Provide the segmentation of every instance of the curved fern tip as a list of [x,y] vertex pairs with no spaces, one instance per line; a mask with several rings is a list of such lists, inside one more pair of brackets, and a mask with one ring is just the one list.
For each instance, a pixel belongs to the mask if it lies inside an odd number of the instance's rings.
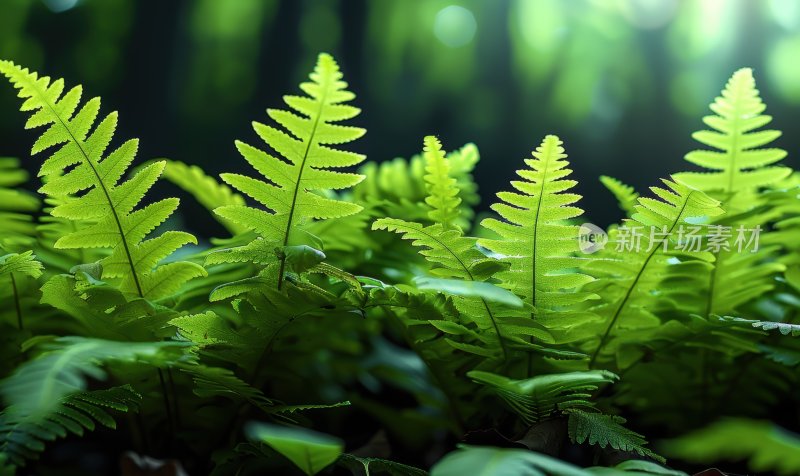
[[332,70],[335,72],[339,72],[339,67],[337,62],[333,56],[328,53],[323,52],[318,55],[316,69],[323,71],[327,71]]

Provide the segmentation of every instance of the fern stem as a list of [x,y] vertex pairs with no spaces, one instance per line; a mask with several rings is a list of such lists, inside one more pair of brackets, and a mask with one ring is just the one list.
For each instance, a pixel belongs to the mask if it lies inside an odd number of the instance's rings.
[[[544,168],[540,182],[540,189],[537,200],[534,225],[531,237],[532,241],[531,270],[532,275],[531,290],[531,302],[533,309],[537,309],[536,303],[537,263],[538,227],[540,220],[540,216],[541,208],[544,197],[547,175],[552,157],[550,151],[546,155],[547,159],[544,163]],[[534,354],[528,351],[527,362],[527,369],[525,378],[532,377],[533,363]],[[529,341],[532,345],[534,342],[534,337],[530,335]],[[535,310],[532,316],[534,321],[536,319]]]
[[[600,352],[607,342],[611,332],[617,321],[622,311],[629,301],[633,291],[636,287],[643,274],[653,257],[659,249],[659,246],[654,246],[648,255],[631,284],[628,288],[623,298],[617,306],[611,320],[591,358],[589,364],[589,369],[593,369]],[[694,191],[689,191],[675,220],[668,231],[667,236],[671,235],[675,227],[681,221],[682,217]]]
[[[329,84],[326,82],[325,86],[322,90],[322,94],[319,100],[319,105],[308,139],[298,173],[298,177],[294,187],[293,194],[288,217],[286,230],[284,234],[283,246],[286,247],[288,244],[299,191],[302,183],[302,178],[306,163],[310,150],[322,113],[322,109],[325,103],[328,93]],[[280,258],[280,265],[278,279],[278,289],[282,289],[283,277],[285,271],[286,257],[284,256]]]
[[176,426],[179,431],[182,426],[182,421],[180,411],[180,406],[178,400],[178,392],[177,392],[171,368],[167,367],[167,379],[172,397],[172,400]]
[[144,297],[141,285],[135,267],[123,227],[114,203],[111,198],[108,190],[95,165],[86,151],[82,142],[76,138],[71,130],[35,82],[30,83],[30,85],[39,95],[42,101],[56,118],[78,148],[97,179],[97,183],[110,206],[111,212],[120,235],[122,244],[131,270],[132,275],[139,297]]
[[164,408],[166,413],[168,424],[168,441],[167,448],[171,447],[172,442],[174,438],[174,433],[175,429],[173,419],[173,415],[164,378],[161,368],[157,369],[159,380],[160,382]]
[[[421,229],[413,231],[424,235],[437,243],[453,257],[459,264],[468,277],[469,281],[476,281],[469,268],[460,257],[447,243],[430,233],[421,228]],[[480,298],[483,305],[491,322],[501,348],[504,362],[507,362],[509,353],[498,323],[496,318],[487,302],[484,298]]]
[[13,273],[10,273],[10,275],[12,286],[12,290],[13,294],[16,313],[17,317],[18,329],[21,330],[23,329],[23,320],[21,307],[20,298],[15,278]]

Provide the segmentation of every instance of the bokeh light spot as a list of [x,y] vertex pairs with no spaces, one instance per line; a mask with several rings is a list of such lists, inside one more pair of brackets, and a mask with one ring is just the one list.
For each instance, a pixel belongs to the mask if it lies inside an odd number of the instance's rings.
[[438,40],[448,47],[454,48],[463,46],[471,42],[475,35],[477,28],[477,24],[473,13],[469,10],[463,7],[455,5],[451,5],[444,8],[437,13],[434,24],[434,33]]
[[784,99],[795,104],[800,103],[800,62],[798,62],[798,55],[800,55],[800,36],[795,36],[780,40],[769,53],[766,62],[766,66],[769,78]]

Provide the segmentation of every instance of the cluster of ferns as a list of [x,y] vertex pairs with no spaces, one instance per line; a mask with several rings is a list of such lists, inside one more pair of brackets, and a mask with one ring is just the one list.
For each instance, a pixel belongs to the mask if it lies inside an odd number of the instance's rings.
[[[234,144],[250,173],[209,176],[196,166],[168,159],[134,164],[138,140],[114,140],[118,114],[101,112],[100,99],[4,60],[0,71],[18,91],[29,129],[38,129],[31,159],[39,170],[39,193],[28,192],[29,178],[17,159],[0,158],[0,399],[0,475],[82,463],[50,448],[97,434],[108,446],[179,461],[192,474],[548,475],[676,475],[726,459],[743,461],[754,470],[788,474],[800,473],[800,440],[788,431],[798,422],[796,389],[800,359],[800,174],[782,164],[787,152],[769,146],[781,133],[765,127],[770,123],[750,69],[735,72],[703,121],[708,128],[692,135],[701,144],[685,158],[695,170],[673,174],[642,194],[611,177],[601,177],[627,217],[609,229],[604,246],[586,251],[580,239],[585,218],[562,140],[549,134],[520,165],[507,191],[498,193],[489,213],[475,214],[479,196],[471,174],[480,156],[472,143],[448,153],[437,136],[424,137],[420,156],[376,163],[344,147],[365,134],[356,118],[360,112],[334,58],[322,53],[300,93],[284,96],[285,109],[268,109],[264,122],[253,122],[254,137]],[[201,204],[228,235],[205,241],[177,228],[178,198],[150,199],[147,192],[160,180]]]

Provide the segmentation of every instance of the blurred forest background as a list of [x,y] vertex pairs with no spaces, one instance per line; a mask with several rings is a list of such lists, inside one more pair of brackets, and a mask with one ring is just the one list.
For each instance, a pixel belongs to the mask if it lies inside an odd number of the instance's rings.
[[[265,108],[282,106],[281,95],[296,92],[321,50],[337,57],[364,113],[354,123],[368,128],[368,135],[351,147],[377,161],[418,153],[423,135],[437,133],[449,150],[474,141],[483,155],[476,174],[487,206],[546,133],[556,133],[565,140],[590,217],[602,226],[621,217],[612,197],[601,188],[596,176],[607,173],[643,189],[669,173],[687,168],[681,157],[695,146],[689,134],[700,127],[708,105],[735,69],[752,66],[775,127],[785,131],[778,144],[790,152],[790,166],[799,167],[792,154],[800,145],[794,126],[800,118],[800,2],[791,0],[145,0],[1,0],[0,5],[0,56],[74,84],[83,83],[87,94],[103,96],[105,111],[120,110],[120,138],[141,137],[140,160],[167,157],[200,165],[209,173],[246,170],[233,145],[233,139],[255,140],[250,121],[266,121]],[[26,157],[35,136],[22,130],[24,119],[9,85],[0,88],[0,155]],[[182,205],[185,226],[206,237],[219,231],[187,201]]]

